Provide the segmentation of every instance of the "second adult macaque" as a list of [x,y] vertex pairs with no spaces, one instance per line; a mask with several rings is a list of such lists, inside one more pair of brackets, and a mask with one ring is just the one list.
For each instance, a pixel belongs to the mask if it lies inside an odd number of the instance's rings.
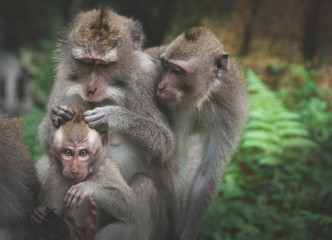
[[179,36],[167,46],[146,50],[152,56],[159,56],[162,66],[162,78],[158,86],[157,92],[159,101],[168,109],[171,123],[177,136],[180,165],[180,172],[184,183],[180,190],[180,197],[181,201],[178,234],[181,240],[194,240],[202,217],[212,200],[223,173],[237,144],[243,126],[246,119],[247,107],[247,101],[244,80],[237,67],[215,35],[208,29],[204,27],[196,27],[188,30]]
[[[75,110],[73,120],[65,123],[58,129],[51,134],[51,147],[49,157],[51,164],[47,170],[44,169],[44,175],[40,197],[40,206],[34,210],[34,214],[32,218],[36,224],[42,224],[48,221],[50,209],[54,209],[56,214],[66,222],[67,216],[73,216],[70,219],[75,230],[79,230],[79,223],[85,221],[90,211],[88,197],[93,197],[99,209],[98,220],[95,215],[89,218],[95,219],[91,224],[90,230],[93,229],[93,225],[98,225],[96,229],[97,234],[95,239],[129,239],[136,232],[133,228],[135,210],[134,201],[134,193],[124,180],[116,164],[115,160],[110,157],[107,150],[107,133],[100,133],[95,130],[89,128],[83,119],[82,112]],[[72,229],[70,239],[76,239]],[[106,225],[107,231],[102,230]],[[121,225],[127,225],[122,228]],[[93,204],[90,199],[90,204]]]

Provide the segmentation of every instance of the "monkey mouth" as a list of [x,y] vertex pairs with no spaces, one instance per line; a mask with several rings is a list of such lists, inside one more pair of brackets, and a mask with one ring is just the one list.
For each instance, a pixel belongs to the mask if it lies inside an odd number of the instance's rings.
[[101,96],[95,96],[90,94],[86,94],[85,96],[85,100],[90,103],[97,103],[101,102],[104,98]]
[[161,91],[163,92],[158,91],[157,93],[158,99],[160,103],[166,105],[170,107],[177,105],[179,97],[177,94],[167,91]]
[[86,176],[80,176],[76,177],[67,177],[67,180],[72,184],[76,184],[81,182],[85,180]]

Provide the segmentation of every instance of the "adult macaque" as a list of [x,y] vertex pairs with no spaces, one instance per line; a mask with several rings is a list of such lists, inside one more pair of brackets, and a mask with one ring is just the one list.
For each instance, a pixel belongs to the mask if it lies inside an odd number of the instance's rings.
[[20,127],[17,121],[8,118],[1,114],[0,115],[0,240],[35,240],[35,237],[31,229],[30,222],[30,216],[36,204],[39,190],[39,184],[37,175],[29,152],[20,137]]
[[[74,117],[72,121],[67,121],[57,130],[51,136],[51,146],[49,158],[51,164],[47,170],[43,179],[40,197],[40,206],[35,209],[32,219],[37,224],[44,224],[49,222],[49,213],[50,209],[55,209],[56,214],[64,220],[70,215],[69,219],[79,239],[93,239],[95,231],[96,233],[96,239],[133,239],[133,236],[138,236],[134,225],[136,210],[138,206],[134,205],[135,194],[123,179],[121,174],[115,161],[109,156],[107,148],[107,133],[98,133],[96,130],[89,128],[83,118],[82,112],[74,111]],[[90,199],[91,210],[87,205],[88,196],[92,196],[96,203]],[[88,232],[83,230],[84,226],[87,227]],[[74,239],[73,232],[69,239]],[[98,205],[99,213],[95,213]],[[61,237],[66,239],[66,233]],[[80,225],[81,222],[86,225]],[[107,230],[103,230],[104,226]]]
[[157,56],[158,50],[163,70],[162,79],[159,84],[157,92],[159,101],[169,110],[171,124],[176,132],[182,177],[184,184],[181,190],[180,224],[179,233],[181,240],[190,240],[194,239],[202,217],[212,200],[223,173],[237,144],[243,126],[246,119],[247,107],[247,100],[244,81],[235,64],[225,51],[224,47],[213,33],[205,27],[196,27],[179,36],[167,46],[146,51],[153,56]]
[[[138,22],[119,15],[108,9],[94,10],[80,14],[76,17],[71,26],[63,35],[59,42],[60,54],[55,83],[48,104],[46,116],[40,126],[39,135],[44,152],[49,153],[51,144],[48,137],[55,127],[72,118],[73,112],[64,106],[75,106],[85,111],[84,120],[93,128],[98,130],[107,129],[109,133],[109,152],[116,160],[121,172],[127,183],[131,183],[131,187],[141,185],[132,177],[138,173],[142,173],[150,179],[157,189],[157,193],[168,202],[167,206],[171,209],[175,208],[173,201],[173,182],[176,178],[176,167],[174,155],[176,146],[174,135],[169,126],[167,120],[157,107],[155,90],[157,86],[158,68],[152,58],[140,50],[143,38],[142,28]],[[163,239],[168,229],[168,222],[166,214],[159,212],[159,205],[150,212],[156,215],[153,221],[155,225],[159,220],[158,231],[158,239]],[[155,195],[154,191],[147,188],[143,191],[133,190],[139,194],[138,199],[149,201],[143,205],[154,205],[146,195]],[[43,157],[40,161],[39,165],[46,170],[49,164],[47,158]]]

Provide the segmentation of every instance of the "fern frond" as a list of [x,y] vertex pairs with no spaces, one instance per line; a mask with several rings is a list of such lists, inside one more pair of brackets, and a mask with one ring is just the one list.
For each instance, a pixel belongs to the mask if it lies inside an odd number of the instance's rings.
[[251,106],[249,116],[249,120],[245,128],[243,135],[241,148],[248,150],[253,149],[258,162],[261,164],[272,165],[278,165],[283,159],[282,155],[291,147],[313,147],[314,143],[308,138],[309,134],[305,126],[301,122],[301,117],[299,114],[288,111],[277,97],[275,93],[268,89],[257,75],[252,71],[250,70],[245,73],[248,80],[248,87]]

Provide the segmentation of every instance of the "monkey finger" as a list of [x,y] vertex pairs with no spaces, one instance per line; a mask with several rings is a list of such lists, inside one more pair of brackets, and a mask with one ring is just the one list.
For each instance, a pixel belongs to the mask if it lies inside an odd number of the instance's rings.
[[35,211],[31,217],[31,220],[36,223],[41,224],[43,222],[48,222],[48,221],[47,217],[43,214],[40,214],[40,213],[36,211],[36,213]]
[[80,196],[74,194],[71,199],[68,207],[71,209],[75,207],[76,206],[77,208],[77,202],[79,201],[80,197]]
[[40,224],[43,222],[37,218],[35,217],[37,216],[31,216],[31,223],[34,224]]
[[97,213],[98,208],[97,204],[95,200],[92,196],[89,196],[90,211],[96,211]]
[[73,201],[75,201],[75,199],[78,194],[78,189],[77,185],[75,185],[71,187],[67,192],[65,196],[64,201],[67,207],[71,208],[73,207],[70,207],[74,205]]
[[93,110],[88,110],[83,113],[84,118],[85,117],[88,116],[95,114],[96,110],[97,109],[91,109]]
[[59,116],[55,115],[52,114],[51,116],[51,120],[54,126],[57,128],[62,124],[58,123],[61,122],[59,120]]
[[68,109],[54,108],[51,113],[53,115],[55,115],[67,121],[72,119],[74,114],[71,110]]
[[40,207],[35,208],[33,212],[35,214],[39,216],[42,216],[46,218],[50,209],[48,207],[44,206],[40,206]]
[[87,218],[89,219],[86,219],[85,223],[86,229],[86,238],[89,239],[93,239],[94,236],[96,232],[97,228],[96,224],[91,218]]
[[74,197],[68,202],[68,208],[72,209],[75,205],[76,203],[76,201]]
[[80,196],[78,196],[77,199],[76,204],[76,208],[78,208],[82,203],[84,198]]
[[93,197],[90,196],[89,199],[90,205],[90,209],[89,216],[91,217],[92,221],[96,223],[98,219],[98,213],[97,215],[98,209],[97,204]]
[[72,227],[73,228],[75,233],[79,239],[85,239],[83,228],[82,224],[78,223],[73,217],[74,216],[69,215],[67,218],[67,219],[70,223]]
[[67,219],[70,223],[74,229],[77,228],[81,228],[82,227],[81,224],[80,224],[75,220],[73,216],[69,215],[67,218]]
[[82,230],[82,225],[75,220],[73,216],[69,215],[67,218],[67,219],[71,225],[79,239],[84,239],[84,236],[82,235],[83,229]]
[[66,106],[59,106],[58,108],[62,110],[62,111],[66,113],[66,115],[71,116],[71,119],[74,115],[74,111],[69,108]]
[[64,202],[66,206],[66,207],[71,208],[70,205],[71,207],[74,196],[70,194],[67,193],[65,197]]
[[95,113],[97,114],[88,115],[84,115],[84,121],[88,123],[97,121],[106,117],[105,113]]

